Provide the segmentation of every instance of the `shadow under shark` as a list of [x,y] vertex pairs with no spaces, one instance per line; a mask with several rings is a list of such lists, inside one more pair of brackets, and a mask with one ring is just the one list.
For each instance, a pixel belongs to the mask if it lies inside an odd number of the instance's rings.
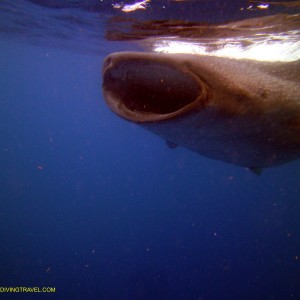
[[254,169],[270,167],[298,159],[300,155],[300,60],[268,62],[245,58],[237,59],[206,54],[131,52],[120,52],[109,55],[105,60],[103,67],[103,95],[108,106],[117,114],[127,120],[138,123],[166,140],[172,145],[177,144],[210,158]]

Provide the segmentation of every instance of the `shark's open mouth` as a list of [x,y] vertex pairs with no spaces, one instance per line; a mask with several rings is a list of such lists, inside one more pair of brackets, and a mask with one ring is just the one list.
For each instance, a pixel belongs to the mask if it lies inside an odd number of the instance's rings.
[[181,70],[159,58],[155,59],[157,57],[139,56],[135,57],[129,54],[124,53],[109,56],[104,63],[103,74],[103,92],[107,103],[112,110],[121,116],[131,121],[142,122],[161,120],[168,119],[183,113],[191,109],[199,100],[199,95],[203,95],[202,87],[194,76],[186,71]]

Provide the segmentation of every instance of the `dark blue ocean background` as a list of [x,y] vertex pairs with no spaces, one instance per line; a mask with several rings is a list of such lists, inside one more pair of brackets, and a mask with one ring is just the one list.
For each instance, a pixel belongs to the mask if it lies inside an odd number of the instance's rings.
[[[104,21],[109,18],[111,5],[100,7],[79,7],[51,8],[23,1],[1,1],[0,80],[1,105],[0,114],[0,287],[39,287],[48,286],[56,288],[56,292],[46,294],[20,293],[10,294],[0,293],[0,299],[172,299],[223,300],[236,299],[300,299],[300,161],[264,170],[259,177],[244,168],[206,158],[180,147],[172,150],[166,146],[165,141],[136,125],[120,119],[106,107],[101,90],[102,75],[101,70],[104,56],[121,48],[128,49],[134,45],[109,42],[104,39]],[[87,19],[101,17],[98,27],[87,37],[76,39],[76,30],[69,29],[64,24],[48,22],[45,16],[76,14]],[[225,20],[231,13],[237,18],[242,17],[235,0],[228,11],[209,13],[208,3],[203,17]],[[25,23],[8,23],[16,16]],[[35,19],[23,17],[29,12]],[[44,1],[48,6],[56,1]],[[53,31],[61,33],[62,37],[56,36]],[[36,26],[43,22],[45,28]],[[89,26],[83,23],[82,28]]]

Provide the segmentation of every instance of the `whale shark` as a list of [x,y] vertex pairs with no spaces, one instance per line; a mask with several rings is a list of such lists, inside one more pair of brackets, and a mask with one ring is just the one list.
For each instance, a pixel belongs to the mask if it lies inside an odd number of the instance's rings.
[[[296,56],[287,55],[287,59],[270,60],[257,59],[243,55],[236,58],[220,53],[228,41],[228,37],[222,48],[207,47],[216,53],[191,51],[174,51],[119,52],[108,55],[103,63],[103,79],[102,88],[105,101],[109,108],[119,116],[129,121],[134,122],[151,131],[166,140],[171,146],[180,145],[209,158],[249,168],[253,170],[275,166],[298,159],[300,154],[300,59]],[[171,41],[169,37],[160,37],[153,40],[147,39],[146,44],[157,45],[158,40],[163,45]],[[185,38],[171,39],[174,48],[174,43],[188,42],[191,48],[191,39]],[[293,41],[298,44],[299,40],[293,35]],[[268,32],[268,40],[273,33]],[[223,37],[217,37],[219,43]],[[293,48],[290,43],[287,48]],[[199,36],[197,40],[199,46]]]

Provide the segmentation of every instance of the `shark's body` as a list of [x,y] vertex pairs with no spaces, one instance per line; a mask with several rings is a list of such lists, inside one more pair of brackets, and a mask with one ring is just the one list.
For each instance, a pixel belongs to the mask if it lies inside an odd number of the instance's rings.
[[181,145],[207,157],[251,168],[265,168],[300,158],[300,61],[282,62],[269,62],[191,54],[172,54],[128,52],[110,54],[105,61],[103,69],[103,93],[108,106],[116,113],[127,120],[139,123],[173,144]]

